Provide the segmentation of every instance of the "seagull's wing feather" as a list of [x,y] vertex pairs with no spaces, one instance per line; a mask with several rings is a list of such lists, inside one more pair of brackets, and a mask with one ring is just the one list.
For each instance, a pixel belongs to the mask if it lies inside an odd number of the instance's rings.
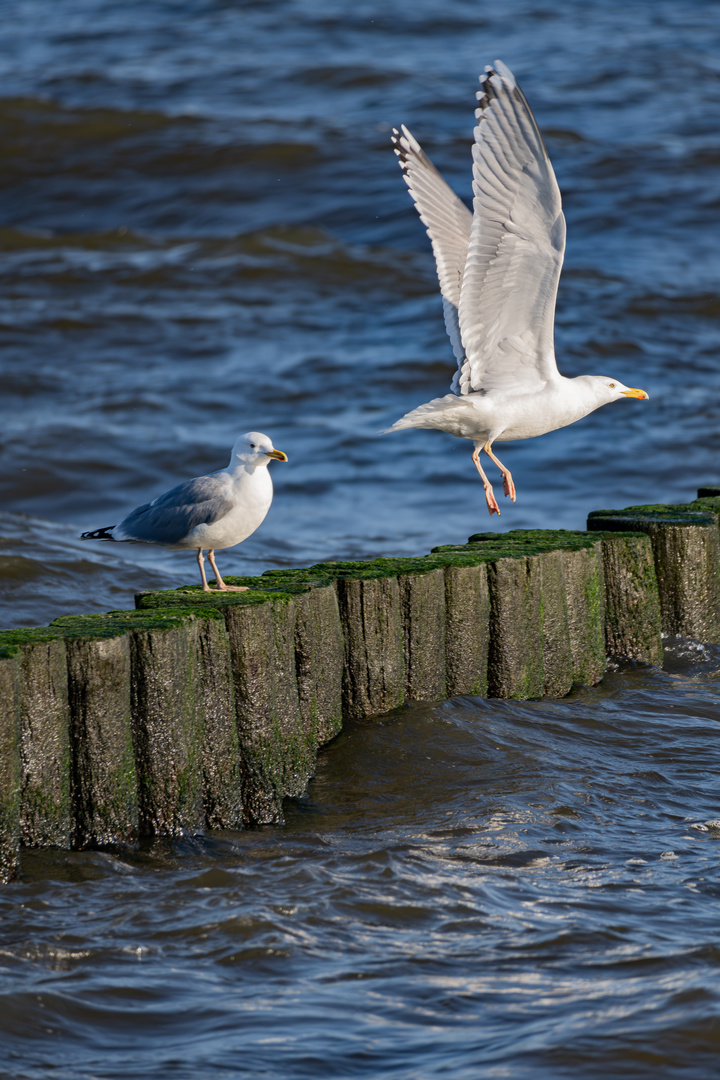
[[165,545],[178,544],[199,524],[212,525],[228,513],[234,506],[229,494],[229,480],[226,474],[216,474],[194,478],[175,487],[148,504],[138,507],[117,525],[113,534],[114,539]]
[[458,363],[458,374],[465,357],[458,320],[458,309],[461,287],[472,227],[472,214],[462,201],[457,197],[407,128],[403,125],[400,132],[395,130],[392,138],[405,181],[430,239],[435,257],[443,304],[446,328]]
[[467,357],[461,369],[459,392],[465,394],[483,389],[528,387],[557,377],[553,340],[555,302],[565,245],[565,223],[556,179],[534,116],[508,67],[498,62],[481,76],[473,154],[474,217],[458,307],[460,333]]

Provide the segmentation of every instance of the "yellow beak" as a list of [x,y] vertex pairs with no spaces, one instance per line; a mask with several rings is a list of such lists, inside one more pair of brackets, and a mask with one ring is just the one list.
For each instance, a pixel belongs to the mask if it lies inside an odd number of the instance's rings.
[[267,456],[274,459],[286,462],[288,459],[285,453],[276,449],[271,450],[273,451],[266,452]]
[[648,399],[649,395],[644,391],[640,389],[629,389],[622,392],[624,396],[632,397],[639,399]]

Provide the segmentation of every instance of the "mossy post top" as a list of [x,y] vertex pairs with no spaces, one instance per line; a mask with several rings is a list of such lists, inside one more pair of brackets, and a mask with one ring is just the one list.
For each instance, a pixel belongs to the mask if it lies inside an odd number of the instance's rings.
[[506,559],[521,559],[557,550],[575,551],[594,547],[607,534],[621,532],[641,534],[650,526],[674,525],[717,526],[720,521],[720,488],[700,488],[698,499],[685,504],[667,505],[651,504],[591,512],[587,531],[558,529],[548,530],[519,529],[506,532],[480,532],[472,534],[466,543],[439,545],[423,556],[387,556],[366,560],[325,561],[305,568],[282,568],[269,570],[257,577],[228,577],[228,583],[247,587],[244,592],[205,591],[198,585],[192,584],[173,589],[138,593],[135,598],[136,610],[60,617],[46,627],[34,627],[0,631],[0,657],[13,655],[27,645],[57,638],[112,638],[129,631],[169,629],[190,617],[224,619],[224,609],[267,604],[282,605],[298,595],[343,580],[378,580],[425,574],[437,569],[474,566]]
[[214,608],[265,603],[294,595],[341,580],[375,580],[425,573],[450,566],[471,566],[507,558],[520,558],[559,549],[577,550],[591,547],[598,542],[598,537],[587,532],[564,530],[516,530],[508,533],[477,533],[470,537],[467,543],[436,546],[425,556],[386,556],[368,560],[327,561],[305,568],[285,568],[268,570],[258,577],[227,577],[227,584],[244,586],[248,591],[240,593],[215,591],[203,592],[200,585],[191,585],[172,590],[138,593],[135,598],[138,609],[145,610],[180,607],[193,608],[197,604]]
[[675,525],[682,526],[713,527],[717,528],[720,521],[720,498],[700,498],[688,504],[642,504],[619,509],[613,509],[594,511],[588,515],[587,524],[588,530],[622,531],[636,529],[641,529],[644,525],[667,526]]
[[213,607],[191,608],[186,603],[182,609],[160,610],[151,612],[132,610],[122,611],[118,610],[103,614],[85,614],[59,617],[46,627],[27,627],[0,631],[0,657],[13,656],[29,645],[61,639],[66,640],[84,639],[88,640],[107,639],[121,636],[131,631],[160,630],[169,630],[189,620],[202,617],[215,619],[223,617]]

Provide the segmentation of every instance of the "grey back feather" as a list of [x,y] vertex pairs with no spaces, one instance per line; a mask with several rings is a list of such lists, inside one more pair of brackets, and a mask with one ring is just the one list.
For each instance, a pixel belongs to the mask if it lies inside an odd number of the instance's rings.
[[191,479],[177,486],[160,496],[151,503],[136,508],[114,528],[115,539],[126,540],[170,546],[179,543],[197,526],[203,524],[212,525],[228,513],[234,504],[230,497],[229,488],[230,481],[226,472]]

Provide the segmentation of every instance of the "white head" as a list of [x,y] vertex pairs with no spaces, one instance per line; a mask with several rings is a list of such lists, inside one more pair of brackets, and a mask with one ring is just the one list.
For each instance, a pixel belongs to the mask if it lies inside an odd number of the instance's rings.
[[577,382],[583,382],[592,387],[593,394],[600,405],[619,400],[624,397],[643,399],[648,399],[648,394],[642,390],[628,387],[616,379],[603,376],[579,376]]
[[233,447],[231,458],[231,467],[240,464],[252,466],[267,466],[271,459],[287,461],[287,457],[282,451],[274,449],[271,439],[267,435],[257,432],[250,432],[239,436]]

